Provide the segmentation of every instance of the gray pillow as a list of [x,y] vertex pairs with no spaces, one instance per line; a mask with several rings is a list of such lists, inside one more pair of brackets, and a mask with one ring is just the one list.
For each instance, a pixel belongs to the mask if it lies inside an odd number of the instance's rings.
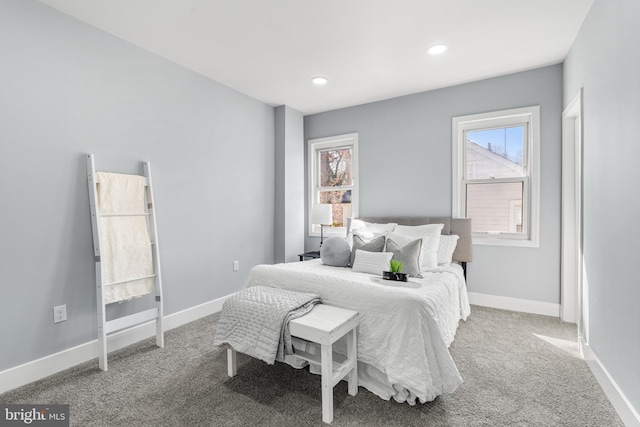
[[338,237],[330,237],[324,241],[320,250],[320,254],[323,264],[332,266],[343,267],[347,267],[349,264],[351,251],[349,245],[345,239]]
[[386,251],[393,253],[393,259],[402,262],[404,265],[401,272],[406,274],[411,277],[423,278],[420,273],[419,259],[422,243],[422,239],[417,239],[408,243],[402,247],[391,238],[387,238],[386,247]]
[[356,254],[356,250],[360,249],[360,250],[372,252],[383,252],[385,245],[385,236],[383,235],[372,239],[367,242],[365,242],[363,238],[357,234],[354,233],[353,238],[353,245],[350,258],[350,265],[353,266]]

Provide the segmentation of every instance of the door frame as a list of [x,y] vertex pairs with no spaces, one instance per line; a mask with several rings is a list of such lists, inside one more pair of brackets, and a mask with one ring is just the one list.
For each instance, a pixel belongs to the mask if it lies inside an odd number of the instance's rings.
[[584,307],[583,282],[583,211],[582,207],[583,187],[583,121],[582,88],[563,111],[562,116],[562,232],[561,255],[561,320],[578,324],[579,337],[583,336],[583,320],[582,311]]

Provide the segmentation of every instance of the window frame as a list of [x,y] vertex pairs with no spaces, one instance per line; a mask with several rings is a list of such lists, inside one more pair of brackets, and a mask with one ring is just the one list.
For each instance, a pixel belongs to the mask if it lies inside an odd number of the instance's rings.
[[[358,185],[359,180],[358,171],[358,132],[334,136],[308,140],[308,204],[307,208],[308,236],[313,237],[320,237],[320,226],[311,223],[311,218],[312,206],[319,198],[320,191],[328,189],[340,190],[343,189],[351,189],[351,199],[352,217],[358,217],[359,196]],[[320,176],[319,172],[320,158],[315,154],[328,149],[344,148],[345,147],[351,147],[352,151],[351,166],[351,175],[353,184],[349,186],[331,187],[320,187],[319,182]],[[325,226],[323,231],[325,238],[329,236],[338,236],[345,237],[347,233],[347,227],[329,227]]]
[[[452,217],[466,217],[466,189],[469,182],[475,183],[488,182],[523,182],[523,226],[524,233],[484,233],[472,232],[473,244],[484,245],[534,247],[539,247],[540,195],[540,106],[533,106],[462,116],[452,117]],[[523,125],[524,123],[526,136],[523,149],[523,178],[504,178],[467,180],[465,176],[467,161],[467,149],[466,132]]]

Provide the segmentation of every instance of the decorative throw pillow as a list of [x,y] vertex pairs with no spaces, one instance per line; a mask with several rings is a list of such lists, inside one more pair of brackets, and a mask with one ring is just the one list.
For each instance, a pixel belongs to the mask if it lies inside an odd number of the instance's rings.
[[347,239],[348,243],[352,246],[353,236],[356,232],[362,237],[368,240],[381,235],[385,235],[392,231],[398,225],[395,223],[390,223],[384,224],[372,223],[353,218],[355,219],[351,219],[350,227],[348,232]]
[[444,265],[452,263],[452,257],[456,247],[459,236],[457,235],[441,235],[437,255],[437,259],[438,265]]
[[423,240],[420,258],[421,269],[433,268],[437,267],[437,253],[439,245],[440,233],[445,224],[427,224],[429,225],[409,226],[398,225],[394,230],[394,234],[395,234],[417,238],[421,238]]
[[387,252],[369,252],[358,249],[356,253],[352,271],[373,274],[381,276],[382,272],[389,269],[389,262],[393,256],[393,253]]
[[353,238],[353,245],[350,260],[350,265],[353,266],[356,254],[356,250],[359,250],[371,252],[383,252],[385,244],[385,235],[378,236],[370,240],[367,240],[359,235],[358,233],[354,233]]
[[420,262],[420,254],[422,246],[422,238],[415,239],[410,237],[392,234],[387,238],[386,247],[386,251],[393,253],[392,259],[397,260],[403,263],[403,268],[401,272],[406,274],[411,277],[423,278],[420,273],[421,269]]
[[320,250],[320,254],[323,264],[331,266],[342,267],[348,266],[350,261],[351,250],[345,239],[338,237],[330,237],[324,241]]

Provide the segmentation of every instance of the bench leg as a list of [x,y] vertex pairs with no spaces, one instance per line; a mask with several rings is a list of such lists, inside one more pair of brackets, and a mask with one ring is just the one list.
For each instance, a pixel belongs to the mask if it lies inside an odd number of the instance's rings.
[[332,385],[333,373],[332,345],[321,344],[321,370],[322,392],[322,420],[326,423],[331,423],[333,420],[333,383]]
[[347,338],[347,355],[349,362],[353,363],[353,367],[351,371],[348,375],[348,393],[353,396],[357,395],[358,389],[358,383],[357,360],[357,345],[356,328],[354,328],[349,334]]
[[236,352],[233,348],[227,348],[227,368],[228,376],[230,377],[234,377],[237,373]]

